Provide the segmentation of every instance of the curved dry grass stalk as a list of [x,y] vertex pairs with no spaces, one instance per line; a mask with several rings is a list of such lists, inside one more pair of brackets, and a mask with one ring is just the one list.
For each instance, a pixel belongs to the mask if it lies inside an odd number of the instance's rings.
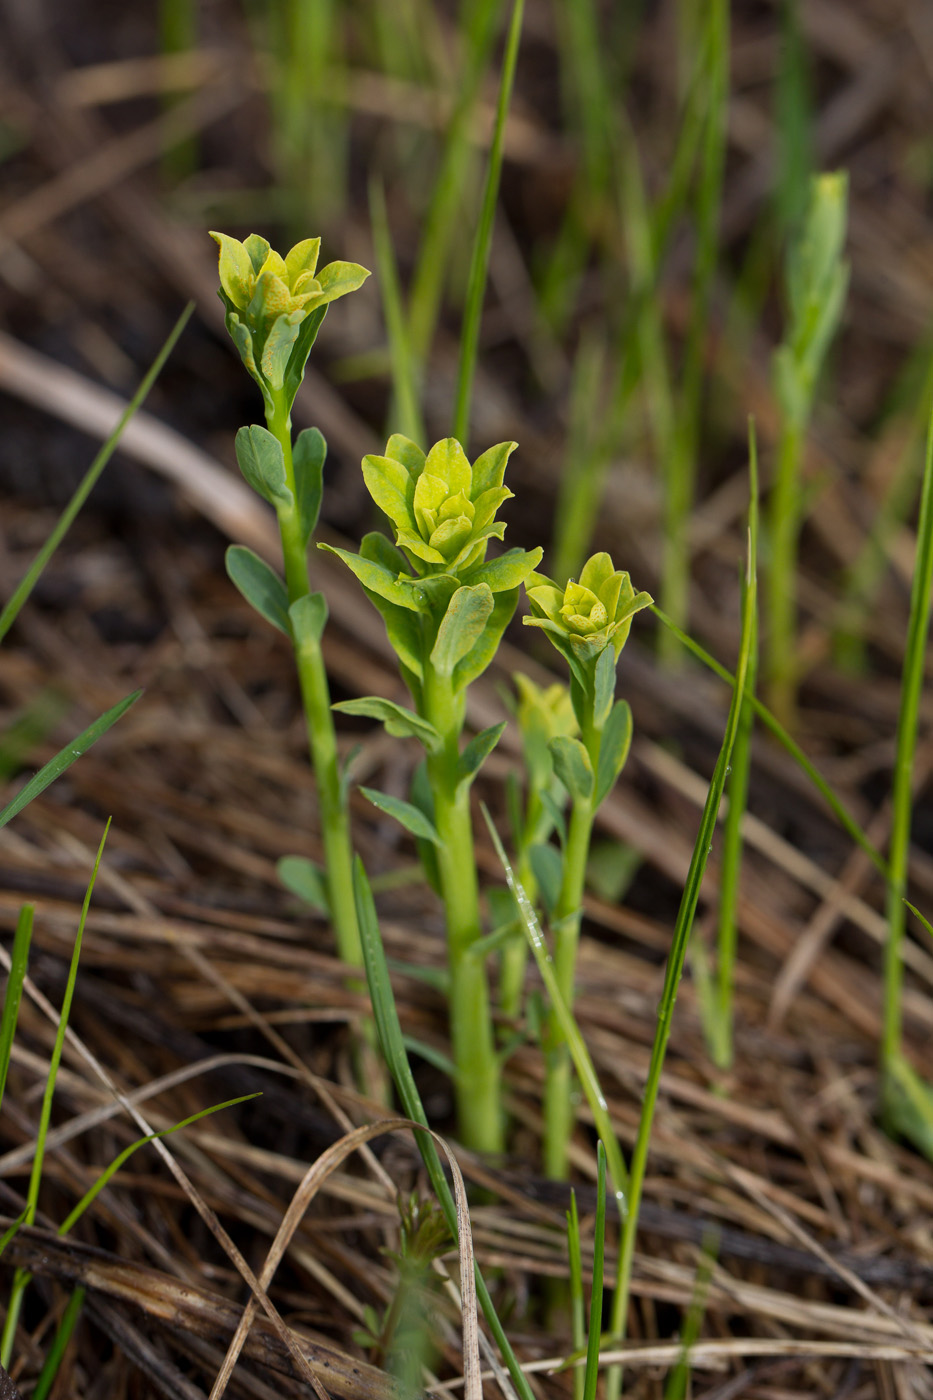
[[[104,1067],[80,1037],[69,1026],[66,1032],[66,1042],[89,1066],[146,1136],[152,1137],[151,1145],[161,1158],[205,1225],[248,1285],[295,1361],[299,1371],[311,1385],[317,1387],[317,1379],[296,1339],[259,1283],[239,1249],[188,1177],[162,1139],[154,1136],[152,1128],[136,1106],[123,1094]],[[59,1014],[31,979],[26,976],[22,988],[52,1024],[57,1024]],[[0,947],[0,959],[9,972],[9,954]]]
[[[315,1195],[329,1175],[350,1155],[372,1139],[385,1133],[402,1131],[423,1132],[424,1128],[406,1118],[389,1118],[353,1130],[325,1151],[309,1169],[295,1193],[267,1256],[260,1278],[261,1287],[268,1288],[279,1264]],[[482,1389],[472,1235],[464,1181],[454,1153],[444,1138],[432,1131],[430,1135],[445,1153],[451,1168],[457,1212],[459,1259],[460,1263],[465,1400],[482,1400]],[[210,1400],[221,1400],[256,1315],[258,1301],[255,1297],[247,1304],[211,1393]]]

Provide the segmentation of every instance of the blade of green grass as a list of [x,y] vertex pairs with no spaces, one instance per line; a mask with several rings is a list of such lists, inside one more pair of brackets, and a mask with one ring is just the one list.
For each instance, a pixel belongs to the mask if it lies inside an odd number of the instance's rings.
[[[771,711],[755,696],[749,695],[748,699],[756,715],[780,743],[813,784],[847,833],[869,857],[884,878],[888,879],[888,865],[884,857],[867,836],[801,748]],[[650,609],[667,628],[672,631],[679,641],[716,675],[730,686],[734,686],[734,676],[658,607],[653,604]]]
[[[579,1217],[575,1191],[571,1188],[569,1210],[566,1214],[569,1275],[569,1289],[571,1324],[571,1342],[574,1353],[581,1353],[586,1345],[585,1314],[582,1275],[582,1255]],[[585,1376],[582,1370],[575,1368],[573,1374],[573,1388],[574,1400],[583,1400]]]
[[553,577],[561,580],[578,577],[588,553],[601,501],[609,459],[599,410],[608,350],[601,327],[589,326],[582,332],[573,368],[568,429],[554,521]]
[[194,310],[194,302],[186,306],[113,431],[99,451],[58,521],[22,580],[0,613],[0,642],[4,638],[56,549],[67,532],[111,457],[127,424],[143,403]]
[[26,904],[21,907],[15,931],[11,957],[11,962],[0,1020],[0,1107],[2,1104],[11,1056],[23,985],[27,971],[34,916],[34,905]]
[[47,763],[34,776],[0,812],[0,829],[39,795],[93,745],[142,695],[142,690],[137,690],[125,698],[99,718]]
[[233,1107],[260,1096],[260,1091],[237,1097],[203,1109],[165,1129],[141,1137],[121,1151],[104,1170],[58,1228],[58,1233],[61,1237],[67,1234],[117,1172],[136,1151],[153,1141],[160,1140],[222,1110]]
[[[394,399],[394,414],[397,418],[399,431],[418,444],[426,443],[425,432],[420,410],[416,368],[411,352],[399,278],[389,227],[383,185],[374,177],[369,184],[369,205],[384,316],[389,340]],[[392,423],[388,431],[394,431],[396,425]]]
[[698,445],[711,296],[717,260],[719,219],[726,141],[726,125],[729,79],[729,0],[703,0],[700,58],[696,84],[703,134],[699,149],[694,214],[696,250],[692,279],[689,319],[679,386],[675,431],[676,449],[667,472],[664,574],[665,608],[676,618],[686,618],[691,562],[688,533],[695,492]]
[[[428,1129],[428,1122],[409,1063],[394,997],[371,888],[361,859],[357,856],[354,863],[354,889],[366,974],[379,1041],[383,1055],[407,1117]],[[477,1297],[521,1400],[535,1400],[534,1393],[513,1352],[478,1265],[475,1269]],[[416,1136],[419,1149],[434,1190],[454,1239],[458,1237],[456,1205],[433,1140],[426,1134]]]
[[584,1383],[584,1400],[596,1400],[602,1325],[602,1313],[604,1282],[604,1260],[606,1213],[606,1154],[604,1143],[600,1140],[597,1145],[597,1201],[594,1231],[594,1248],[589,1322]]
[[[757,666],[757,642],[758,622],[756,613],[750,647],[744,696],[732,754],[731,769],[727,784],[728,806],[723,828],[717,936],[717,956],[716,979],[707,986],[703,971],[697,981],[700,1007],[708,1050],[718,1069],[729,1069],[733,1058],[733,989],[738,930],[737,915],[743,844],[742,827],[747,805],[751,760],[751,744],[754,721],[753,699]],[[750,432],[749,453],[757,461],[757,448],[754,432]],[[692,945],[692,952],[700,953],[701,942],[696,938]]]
[[[666,970],[638,1129],[630,1165],[629,1211],[624,1219],[615,1292],[612,1305],[610,1331],[615,1340],[625,1336],[636,1234],[654,1116],[679,985],[690,940],[697,905],[740,720],[754,632],[757,598],[758,490],[755,455],[750,456],[750,495],[748,556],[738,663],[725,734],[707,797],[679,909]],[[608,1400],[618,1400],[622,1380],[621,1367],[612,1367],[607,1375],[606,1389]]]
[[53,1342],[31,1395],[31,1400],[45,1400],[51,1390],[80,1314],[86,1294],[85,1287],[78,1286],[71,1295],[57,1327]]
[[781,7],[781,40],[778,50],[779,62],[775,94],[775,125],[778,149],[778,169],[774,203],[780,231],[785,234],[802,220],[806,201],[806,193],[813,170],[813,121],[811,88],[808,56],[799,21],[799,0],[783,0]]
[[[25,1224],[32,1225],[36,1218],[46,1139],[50,1123],[52,1101],[74,994],[84,930],[111,820],[107,819],[82,907],[45,1086],[38,1125],[35,1150],[27,1193]],[[0,1341],[0,1363],[8,1369],[25,1290],[31,1276],[27,1271],[17,1267],[10,1288],[8,1308]]]
[[479,221],[474,241],[461,334],[460,357],[454,417],[453,436],[466,447],[468,440],[472,388],[488,269],[489,257],[502,168],[505,128],[514,80],[521,34],[524,0],[514,0],[503,62],[496,116]]
[[917,531],[917,551],[911,595],[909,621],[902,678],[892,795],[892,823],[889,847],[889,880],[886,905],[888,929],[884,961],[884,992],[881,1061],[885,1081],[886,1114],[892,1120],[891,1070],[902,1051],[903,942],[905,930],[905,907],[912,812],[912,782],[930,617],[933,582],[933,415],[931,411]]
[[497,31],[503,0],[474,0],[465,15],[462,33],[466,53],[462,72],[457,75],[453,85],[458,97],[449,123],[440,167],[431,197],[412,282],[409,306],[410,342],[420,381],[435,332],[450,249],[461,218],[462,202],[472,155],[470,132],[485,70]]
[[554,1014],[566,1042],[598,1133],[605,1146],[610,1175],[621,1219],[628,1215],[628,1175],[597,1074],[580,1029],[560,990],[552,957],[546,943],[535,910],[515,874],[487,808],[480,804],[498,858],[503,868],[509,888],[513,895],[526,938],[529,943]]

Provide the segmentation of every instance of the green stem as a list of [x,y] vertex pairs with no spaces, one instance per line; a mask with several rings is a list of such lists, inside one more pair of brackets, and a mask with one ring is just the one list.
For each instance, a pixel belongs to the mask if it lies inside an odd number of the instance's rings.
[[471,951],[482,935],[477,875],[468,784],[458,782],[459,741],[463,723],[463,696],[455,694],[450,678],[439,674],[429,661],[425,663],[423,714],[441,735],[442,749],[428,756],[427,767],[434,799],[435,825],[441,842],[437,849],[438,867],[446,915],[448,954],[451,981],[450,1012],[452,1055],[456,1071],[455,1086],[460,1137],[466,1146],[476,1151],[499,1153],[504,1147],[499,1065],[494,1042],[485,962]]
[[917,554],[912,585],[910,613],[902,680],[892,792],[892,824],[889,848],[889,878],[886,901],[888,930],[884,960],[884,995],[881,1059],[886,1078],[885,1094],[891,1094],[891,1073],[902,1052],[903,943],[905,932],[905,911],[912,816],[912,782],[930,617],[930,602],[933,585],[933,415],[928,434],[917,534]]
[[755,684],[757,638],[753,638],[746,679],[746,696],[743,700],[732,756],[731,772],[728,783],[728,808],[724,823],[720,880],[720,903],[717,941],[718,949],[716,1013],[713,1023],[707,1026],[707,1040],[714,1063],[722,1070],[730,1069],[733,1062],[734,971],[737,949],[738,925],[738,901],[743,849],[742,825],[746,809],[751,765],[751,743],[755,716],[751,698]]
[[796,681],[795,650],[796,615],[796,569],[799,528],[799,475],[804,435],[802,426],[788,421],[783,428],[779,445],[776,473],[771,493],[769,515],[769,558],[767,599],[768,621],[768,678],[771,709],[783,725],[790,726],[792,722]]
[[[521,1013],[522,998],[528,954],[527,942],[520,933],[502,949],[499,973],[499,1003],[504,1016],[517,1019]],[[538,895],[538,888],[530,860],[530,847],[538,840],[547,839],[549,824],[542,838],[541,831],[544,808],[539,792],[532,788],[528,792],[521,837],[517,851],[516,870],[518,878],[530,901],[535,905]]]
[[[567,1009],[572,1013],[575,993],[575,976],[587,863],[596,806],[591,798],[574,797],[564,853],[562,883],[553,918],[555,970],[558,986]],[[547,1175],[554,1180],[565,1180],[569,1173],[568,1149],[575,1119],[572,1064],[567,1042],[553,1014],[549,1023],[544,1100],[544,1164]],[[601,733],[588,726],[582,737],[595,774],[598,770]]]
[[[348,812],[341,786],[337,747],[325,666],[320,643],[307,635],[295,640],[295,658],[307,727],[309,747],[316,779],[331,913],[340,960],[356,968],[363,965],[352,880],[352,855]],[[306,552],[297,505],[279,507],[278,515],[289,604],[311,593]],[[290,415],[285,393],[275,394],[273,411],[267,411],[267,425],[282,447],[288,484],[297,502],[292,451]]]

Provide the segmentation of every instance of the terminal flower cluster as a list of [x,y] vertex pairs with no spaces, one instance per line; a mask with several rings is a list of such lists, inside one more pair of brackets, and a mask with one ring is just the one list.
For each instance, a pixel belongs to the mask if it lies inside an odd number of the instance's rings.
[[525,624],[545,630],[558,650],[578,661],[586,662],[595,658],[611,644],[617,657],[628,638],[633,614],[650,605],[652,600],[648,593],[635,591],[627,572],[614,569],[609,553],[602,552],[594,555],[584,565],[579,581],[570,580],[562,590],[553,580],[535,572],[527,579],[526,590],[532,614],[523,619]]
[[227,311],[227,327],[246,366],[265,392],[282,390],[289,376],[297,390],[312,343],[329,303],[358,288],[370,273],[357,264],[339,261],[317,270],[321,238],[308,238],[295,245],[284,257],[272,249],[267,239],[253,233],[243,242],[225,233],[210,233],[219,246],[220,295]]

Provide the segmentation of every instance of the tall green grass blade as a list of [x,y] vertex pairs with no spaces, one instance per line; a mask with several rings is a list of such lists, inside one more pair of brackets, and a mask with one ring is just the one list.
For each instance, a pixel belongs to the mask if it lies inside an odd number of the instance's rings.
[[600,404],[608,350],[601,330],[591,326],[582,333],[573,368],[568,431],[554,520],[554,577],[561,580],[577,577],[588,554],[600,508],[608,460]]
[[269,8],[278,65],[278,79],[273,88],[278,164],[291,196],[291,215],[296,239],[306,235],[308,227],[326,227],[339,218],[346,209],[348,125],[345,102],[341,100],[346,71],[341,23],[342,7],[333,0],[287,0]]
[[[159,35],[161,54],[166,57],[193,51],[198,45],[197,0],[159,0]],[[162,151],[162,173],[171,184],[178,183],[194,173],[198,162],[198,142],[194,136],[189,135]],[[163,110],[167,112],[178,102],[175,94],[167,94],[163,99]]]
[[[774,736],[815,787],[848,835],[867,854],[884,878],[888,879],[888,865],[884,857],[867,836],[805,753],[771,711],[755,696],[748,697],[756,716]],[[684,631],[655,604],[650,609],[687,649],[691,651],[703,664],[727,684],[734,687],[734,675]]]
[[848,282],[848,266],[843,256],[847,214],[847,176],[841,172],[816,176],[811,182],[804,224],[787,252],[785,275],[789,317],[783,341],[773,357],[773,379],[782,420],[768,516],[767,627],[767,680],[771,706],[782,722],[788,723],[794,710],[798,677],[796,650],[798,545],[803,516],[801,472],[805,439],[818,381],[844,308]]
[[[737,914],[743,843],[742,827],[747,805],[751,760],[751,742],[754,723],[753,700],[757,667],[757,611],[749,651],[745,689],[727,784],[728,806],[723,828],[717,936],[717,957],[716,980],[699,999],[706,1042],[712,1059],[718,1068],[725,1070],[731,1066],[733,1057],[733,997],[738,928]],[[755,435],[751,429],[749,441],[750,458],[758,459]],[[692,950],[699,952],[699,942],[695,939]],[[704,985],[702,972],[697,987]],[[743,583],[743,594],[747,586],[747,578]]]
[[24,981],[27,972],[29,952],[33,927],[34,905],[26,904],[21,907],[15,931],[11,956],[11,962],[0,1020],[0,1107],[2,1103],[11,1058],[12,1049]]
[[82,1309],[86,1291],[82,1286],[78,1286],[71,1295],[57,1327],[53,1342],[32,1392],[31,1400],[45,1400],[52,1388]]
[[[354,890],[367,980],[380,1047],[406,1115],[413,1121],[428,1128],[428,1122],[409,1063],[394,997],[371,888],[361,859],[357,856],[354,863]],[[475,1266],[477,1295],[488,1324],[502,1355],[521,1400],[535,1400],[534,1394],[515,1356],[494,1306],[478,1265]],[[415,1137],[430,1180],[453,1238],[457,1238],[456,1206],[433,1140],[426,1134]]]
[[409,330],[405,315],[397,265],[392,244],[383,185],[373,178],[369,186],[369,203],[376,260],[391,355],[391,366],[394,396],[394,415],[398,421],[389,425],[387,435],[396,429],[418,444],[425,443],[425,432],[420,410],[416,368],[409,344]]
[[757,667],[757,619],[749,655],[746,689],[732,755],[731,773],[727,785],[728,807],[724,823],[720,872],[720,889],[717,937],[717,967],[718,1013],[715,1023],[706,1027],[708,1044],[715,1064],[723,1070],[731,1067],[733,1059],[733,1025],[734,971],[737,951],[739,887],[743,852],[742,825],[747,807],[751,762],[751,747],[755,716],[752,703]]
[[606,1152],[602,1140],[597,1143],[597,1200],[594,1233],[594,1247],[589,1324],[584,1381],[584,1400],[596,1400],[602,1327],[606,1209]]
[[933,924],[922,914],[920,910],[907,900],[905,900],[905,904],[918,919],[921,923],[927,932],[933,939]]
[[205,1108],[165,1129],[141,1137],[123,1149],[104,1170],[58,1228],[58,1233],[61,1237],[67,1234],[129,1158],[142,1147],[154,1141],[162,1139],[222,1110],[233,1107],[260,1096],[258,1091]]
[[[570,1198],[570,1209],[566,1214],[569,1275],[569,1289],[571,1328],[571,1345],[574,1353],[582,1353],[586,1343],[585,1312],[582,1273],[582,1253],[579,1217],[575,1192],[571,1187]],[[573,1390],[574,1400],[583,1400],[585,1376],[582,1370],[578,1367],[573,1370]]]
[[194,310],[194,303],[190,302],[183,310],[171,332],[123,413],[118,423],[96,456],[58,521],[22,580],[0,613],[0,642],[5,637],[50,559],[61,542],[111,457],[126,426],[144,401]]
[[887,1116],[891,1127],[896,1116],[897,1095],[892,1075],[902,1049],[903,942],[905,931],[905,907],[912,812],[912,783],[927,640],[929,631],[933,577],[933,415],[931,411],[917,531],[917,551],[911,595],[910,610],[902,678],[892,795],[892,822],[889,849],[889,880],[886,904],[888,928],[884,960],[884,994],[881,1057]]
[[496,116],[478,225],[474,242],[461,335],[460,359],[454,416],[453,436],[466,447],[468,440],[472,390],[493,228],[501,175],[505,129],[517,62],[525,0],[514,0],[503,62]]
[[409,306],[410,343],[420,379],[435,332],[450,249],[462,216],[462,202],[472,157],[470,133],[483,76],[496,35],[503,0],[475,0],[466,10],[462,32],[465,51],[464,68],[454,84],[458,97],[450,119],[440,167],[431,197],[411,287]]
[[524,932],[532,951],[554,1015],[566,1042],[597,1131],[605,1146],[610,1175],[621,1218],[625,1219],[628,1213],[628,1175],[597,1074],[578,1024],[561,993],[554,964],[546,943],[535,911],[515,874],[487,808],[483,804],[482,809],[492,841],[516,905]]
[[[692,282],[690,312],[672,436],[673,452],[661,458],[665,474],[665,543],[663,573],[663,607],[676,619],[686,619],[691,565],[688,529],[694,499],[702,390],[711,297],[718,246],[719,213],[725,152],[729,57],[729,10],[727,0],[707,0],[702,9],[699,64],[693,103],[704,134],[700,144],[694,212],[696,251]],[[666,659],[670,661],[674,643],[669,642]]]
[[142,695],[142,690],[138,690],[125,698],[99,718],[45,765],[34,776],[0,812],[0,829],[5,825],[39,795],[104,735]]
[[[83,903],[67,978],[41,1106],[35,1148],[26,1200],[25,1224],[32,1225],[36,1217],[46,1141],[50,1123],[52,1102],[74,994],[84,930],[111,820],[107,819]],[[28,1271],[18,1268],[11,1283],[8,1309],[0,1342],[0,1364],[8,1368],[25,1291],[31,1277]]]
[[781,7],[781,38],[775,98],[775,125],[778,147],[778,168],[775,197],[778,226],[782,234],[799,225],[804,215],[807,189],[814,170],[813,157],[814,144],[811,85],[807,49],[801,32],[799,16],[799,0],[783,0]]
[[[671,949],[668,957],[639,1125],[630,1165],[629,1212],[624,1220],[615,1293],[612,1306],[610,1332],[615,1339],[625,1335],[637,1226],[653,1122],[679,984],[691,936],[700,890],[713,840],[719,810],[741,714],[754,633],[757,598],[758,488],[755,456],[750,457],[750,495],[748,556],[738,663],[726,729],[701,820],[675,926]],[[607,1375],[607,1400],[617,1400],[621,1389],[621,1368],[613,1367]]]
[[841,668],[853,673],[863,672],[866,665],[865,629],[873,610],[875,599],[889,568],[889,546],[896,533],[906,523],[916,497],[918,480],[922,475],[927,424],[927,405],[933,398],[933,348],[928,340],[899,377],[893,393],[895,415],[902,406],[897,402],[908,395],[915,407],[903,415],[909,419],[884,496],[874,512],[869,533],[857,556],[846,570],[834,633],[834,659]]

